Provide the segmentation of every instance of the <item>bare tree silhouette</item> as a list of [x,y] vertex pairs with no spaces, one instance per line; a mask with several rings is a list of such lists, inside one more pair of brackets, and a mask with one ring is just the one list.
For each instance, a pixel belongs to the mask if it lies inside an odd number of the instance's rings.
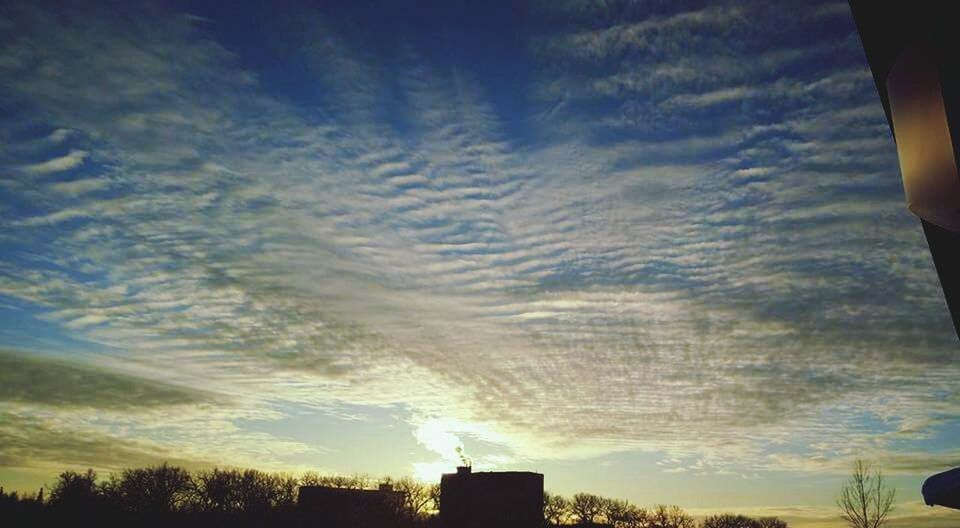
[[841,515],[852,528],[879,528],[887,523],[889,515],[894,510],[895,489],[889,487],[880,470],[868,462],[857,460],[854,466],[854,471],[850,478],[842,487],[837,502],[841,510]]
[[192,497],[194,486],[190,473],[184,469],[165,463],[159,466],[124,470],[119,480],[120,493],[131,509],[152,513],[166,513],[178,510],[186,506]]
[[404,497],[403,501],[399,505],[401,509],[400,514],[405,517],[412,520],[419,519],[426,515],[434,501],[434,497],[439,495],[433,491],[431,486],[420,481],[409,477],[405,477],[397,479],[390,477],[385,477],[378,482],[382,486],[389,486],[395,491],[402,493]]
[[578,523],[585,524],[594,523],[597,517],[601,514],[603,507],[603,498],[594,494],[584,493],[578,493],[574,495],[570,504],[570,511],[574,519]]
[[218,513],[232,513],[240,510],[240,503],[237,493],[239,475],[237,471],[214,468],[213,470],[197,472],[194,481],[194,505],[197,510]]
[[558,526],[564,523],[570,515],[570,502],[564,497],[558,494],[552,494],[545,491],[543,506],[544,519],[549,525]]
[[685,512],[681,508],[677,506],[657,505],[649,514],[645,528],[695,528],[696,524],[695,520]]
[[615,499],[604,499],[603,503],[602,514],[605,522],[611,525],[615,528],[645,528],[648,516],[646,510],[637,507],[625,500]]

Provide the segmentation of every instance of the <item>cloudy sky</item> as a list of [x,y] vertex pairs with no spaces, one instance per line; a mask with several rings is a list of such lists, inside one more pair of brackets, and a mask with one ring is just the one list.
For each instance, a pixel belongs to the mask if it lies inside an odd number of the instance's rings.
[[619,1],[572,0],[463,7],[457,2],[351,2],[314,6],[265,2],[221,9],[206,3],[62,5],[4,2],[0,18],[0,483],[31,489],[66,467],[111,469],[169,461],[189,466],[238,465],[273,470],[413,475],[433,481],[456,465],[461,446],[478,469],[527,469],[545,472],[547,487],[562,494],[585,490],[648,504],[667,502],[691,508],[779,508],[797,515],[828,515],[838,487],[856,457],[877,460],[900,488],[901,513],[914,512],[924,476],[960,464],[960,352],[918,221],[905,211],[895,149],[846,3]]

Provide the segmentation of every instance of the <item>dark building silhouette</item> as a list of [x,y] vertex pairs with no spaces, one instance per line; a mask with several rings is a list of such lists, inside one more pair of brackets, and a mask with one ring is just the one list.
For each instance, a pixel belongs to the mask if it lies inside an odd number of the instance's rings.
[[542,474],[530,472],[473,472],[469,466],[458,467],[456,473],[443,475],[441,480],[440,511],[441,527],[446,528],[540,528],[544,525],[543,510],[544,479]]
[[299,487],[298,510],[302,526],[332,527],[339,528],[381,528],[397,526],[401,517],[404,494],[394,490],[388,485],[381,485],[377,490],[338,488],[319,486],[303,486]]

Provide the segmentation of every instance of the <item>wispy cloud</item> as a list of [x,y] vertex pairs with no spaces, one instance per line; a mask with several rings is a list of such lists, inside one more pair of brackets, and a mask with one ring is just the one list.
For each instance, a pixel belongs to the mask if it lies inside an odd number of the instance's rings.
[[0,436],[4,448],[0,454],[0,467],[24,467],[48,469],[52,473],[71,467],[94,468],[114,471],[127,467],[154,465],[164,461],[195,466],[198,461],[185,459],[173,451],[149,443],[88,432],[81,434],[75,429],[64,429],[54,422],[18,414],[3,412]]
[[83,164],[84,160],[88,157],[89,153],[83,150],[72,150],[67,154],[39,163],[24,166],[23,170],[28,173],[41,175],[65,171],[75,168]]
[[174,406],[208,401],[208,397],[200,390],[163,384],[155,381],[97,369],[85,364],[76,364],[61,360],[46,359],[7,350],[0,350],[0,401],[32,403],[60,407],[82,407],[116,409],[136,407]]

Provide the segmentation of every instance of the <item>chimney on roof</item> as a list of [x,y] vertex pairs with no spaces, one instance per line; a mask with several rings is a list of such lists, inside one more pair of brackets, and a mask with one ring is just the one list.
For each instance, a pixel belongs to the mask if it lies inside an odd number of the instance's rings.
[[458,466],[456,469],[457,475],[461,475],[462,476],[466,475],[470,475],[472,471],[471,466]]
[[379,491],[382,492],[392,492],[393,488],[392,484],[386,483],[383,483],[379,484]]

